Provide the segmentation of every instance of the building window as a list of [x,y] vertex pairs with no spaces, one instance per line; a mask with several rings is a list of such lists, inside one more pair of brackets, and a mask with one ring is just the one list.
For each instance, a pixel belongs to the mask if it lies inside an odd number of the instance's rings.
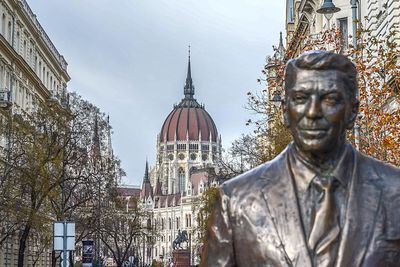
[[178,174],[179,188],[179,192],[183,192],[185,188],[185,170],[184,172],[183,168],[179,168],[178,170]]
[[186,150],[186,144],[177,144],[177,149],[180,150]]
[[5,32],[6,22],[6,17],[4,13],[2,15],[2,35],[5,36]]
[[189,144],[189,149],[190,151],[197,150],[198,150],[198,144]]
[[20,34],[21,33],[17,32],[16,37],[16,50],[19,55],[20,49]]
[[208,152],[209,150],[209,145],[207,144],[203,144],[202,146],[201,144],[201,149],[203,152],[206,151]]
[[289,23],[293,23],[294,21],[294,0],[287,0],[287,22]]
[[27,56],[27,44],[25,40],[24,39],[23,46],[23,56],[25,60]]
[[346,18],[342,18],[338,19],[339,29],[342,35],[341,39],[342,49],[347,49],[348,47],[348,21],[347,16]]
[[169,228],[171,231],[172,227],[172,221],[170,217],[169,219]]
[[8,22],[8,40],[11,44],[12,38],[12,31],[11,22]]

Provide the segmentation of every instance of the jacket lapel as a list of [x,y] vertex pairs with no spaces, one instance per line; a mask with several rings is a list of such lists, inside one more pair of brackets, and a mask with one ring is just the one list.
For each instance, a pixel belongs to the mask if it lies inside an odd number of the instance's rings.
[[349,190],[349,194],[346,215],[345,223],[343,228],[341,241],[338,254],[336,267],[342,267],[353,266],[357,267],[361,265],[372,237],[374,227],[376,222],[377,214],[381,201],[381,189],[379,186],[379,182],[380,178],[375,171],[363,171],[367,176],[361,173],[361,167],[374,169],[364,164],[360,164],[362,156],[358,152],[354,150],[354,166],[351,185]]
[[305,239],[304,230],[302,224],[294,183],[292,179],[288,165],[289,164],[287,149],[277,157],[268,169],[263,175],[266,183],[261,190],[266,203],[269,215],[274,225],[274,231],[279,243],[286,262],[288,266],[308,267],[312,266]]

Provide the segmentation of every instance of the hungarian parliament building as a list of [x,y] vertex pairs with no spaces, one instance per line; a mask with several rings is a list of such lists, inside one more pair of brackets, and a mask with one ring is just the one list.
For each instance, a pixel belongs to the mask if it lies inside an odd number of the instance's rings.
[[153,259],[167,263],[172,262],[173,241],[177,236],[179,231],[186,231],[188,235],[187,247],[191,251],[191,265],[199,264],[200,258],[201,243],[196,229],[197,221],[196,207],[201,195],[208,186],[214,186],[218,184],[216,173],[218,173],[218,163],[221,158],[221,137],[218,133],[217,128],[212,118],[203,105],[199,104],[194,97],[195,91],[191,75],[191,64],[189,55],[187,74],[182,100],[174,107],[165,120],[157,137],[157,148],[156,163],[150,169],[146,161],[145,173],[140,191],[141,201],[144,207],[151,215],[153,224],[157,229],[157,236],[152,245],[147,244],[143,255],[145,263],[151,264]]

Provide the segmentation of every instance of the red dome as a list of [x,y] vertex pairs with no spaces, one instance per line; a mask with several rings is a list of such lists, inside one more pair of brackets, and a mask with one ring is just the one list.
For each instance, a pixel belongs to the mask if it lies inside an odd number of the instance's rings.
[[211,141],[216,142],[218,134],[216,126],[210,115],[208,113],[204,108],[196,102],[197,105],[185,105],[181,103],[173,109],[164,122],[161,130],[161,134],[160,138],[162,142],[170,141],[174,141],[176,136],[176,140],[187,140],[187,132],[189,136],[189,140],[198,140],[201,132],[201,141],[210,141],[210,134],[211,136]]
[[203,106],[198,103],[194,97],[194,90],[195,90],[191,76],[190,53],[189,55],[188,68],[187,72],[186,83],[184,89],[184,94],[185,96],[179,104],[175,106],[164,122],[160,134],[160,140],[163,142],[172,141],[179,140],[187,140],[187,133],[189,140],[198,141],[201,133],[201,141],[210,141],[210,137],[211,135],[211,141],[217,142],[217,135],[218,137],[217,129],[210,115],[206,111]]

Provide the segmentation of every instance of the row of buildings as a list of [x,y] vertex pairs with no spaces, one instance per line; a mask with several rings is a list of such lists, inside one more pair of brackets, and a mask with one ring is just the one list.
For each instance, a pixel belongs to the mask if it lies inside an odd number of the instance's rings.
[[[8,113],[13,115],[17,114],[27,118],[41,104],[55,106],[59,110],[69,110],[69,98],[68,83],[71,78],[68,73],[67,62],[54,45],[28,4],[26,0],[1,0],[0,5],[0,120],[3,114]],[[52,266],[52,244],[43,245],[40,236],[32,235],[28,240],[24,255],[24,266],[32,266],[45,267]],[[16,231],[9,235],[3,227],[3,223],[0,219],[0,266],[17,266],[21,232]],[[113,158],[111,142],[111,128],[108,121],[102,120],[102,128],[106,132],[101,134],[107,136],[99,141],[98,133],[97,116],[93,118],[94,124],[93,143],[102,141],[104,146],[99,153],[108,158]],[[0,146],[2,154],[6,145],[7,139],[2,136]],[[1,218],[7,218],[7,214],[1,214]]]
[[[67,69],[68,64],[52,42],[25,0],[5,0],[0,2],[0,107],[3,112],[9,112],[13,114],[28,114],[34,110],[38,103],[55,103],[64,108],[67,103],[67,84],[70,79]],[[18,258],[18,234],[7,237],[0,248],[0,266],[16,266]],[[26,266],[31,265],[33,258],[29,256],[42,248],[35,245],[35,240],[30,240],[27,247],[26,256]],[[51,248],[48,248],[38,260],[36,266],[51,266]]]

